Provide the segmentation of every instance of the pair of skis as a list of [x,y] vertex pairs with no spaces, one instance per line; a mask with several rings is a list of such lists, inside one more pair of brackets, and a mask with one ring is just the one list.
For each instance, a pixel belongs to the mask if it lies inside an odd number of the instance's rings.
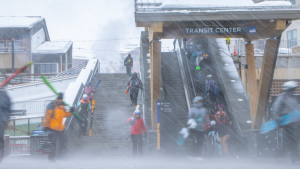
[[[91,112],[92,110],[91,115],[91,120],[90,125],[89,136],[92,136],[92,131],[93,119],[93,115],[95,107],[95,99],[93,99],[91,105]],[[94,89],[96,90],[96,89],[99,85],[101,81],[102,80],[99,80],[96,85]]]

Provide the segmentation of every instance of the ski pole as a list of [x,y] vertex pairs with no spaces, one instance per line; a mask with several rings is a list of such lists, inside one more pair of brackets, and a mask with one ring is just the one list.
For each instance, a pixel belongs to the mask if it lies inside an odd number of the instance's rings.
[[[52,85],[46,78],[46,76],[45,78],[42,74],[41,77],[41,78],[50,89],[57,95],[59,94]],[[82,122],[83,121],[82,118],[77,114],[79,113],[73,112],[71,112],[78,120]],[[63,102],[64,104],[70,108],[71,106],[64,101]]]

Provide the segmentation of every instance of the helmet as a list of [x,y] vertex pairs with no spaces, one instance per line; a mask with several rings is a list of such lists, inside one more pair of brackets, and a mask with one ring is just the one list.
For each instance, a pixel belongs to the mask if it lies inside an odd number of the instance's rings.
[[131,57],[131,54],[128,54],[129,57]]
[[297,86],[298,88],[298,83],[294,81],[290,81],[283,84],[283,90],[291,90],[296,88]]
[[140,110],[135,110],[134,114],[140,114]]
[[84,94],[82,98],[85,100],[89,97],[88,96],[87,94]]
[[132,75],[132,77],[136,76],[137,78],[137,73],[135,71]]
[[57,99],[63,99],[64,94],[63,93],[59,93],[57,97]]
[[202,104],[203,100],[203,98],[204,97],[198,96],[194,98],[193,101],[193,106],[195,107],[199,107],[203,106],[203,102]]
[[197,47],[201,47],[200,43],[199,45],[198,43]]
[[87,86],[91,85],[90,81],[89,83],[88,81]]
[[200,70],[200,67],[198,66],[197,65],[196,70]]

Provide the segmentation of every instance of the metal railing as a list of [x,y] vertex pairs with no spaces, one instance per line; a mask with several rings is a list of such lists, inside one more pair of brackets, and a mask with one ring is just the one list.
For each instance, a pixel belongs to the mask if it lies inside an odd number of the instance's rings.
[[[48,79],[52,79],[64,77],[75,75],[77,75],[79,74],[81,70],[85,68],[87,64],[87,62],[85,62],[81,64],[67,70],[63,72],[56,74],[20,74],[14,77],[9,83],[11,85],[26,83],[35,82],[40,82],[43,80],[39,77],[42,75],[48,78]],[[2,81],[8,77],[12,74],[7,74],[3,75],[4,74],[0,75],[0,81]]]
[[148,1],[145,3],[141,1],[135,1],[135,11],[138,12],[155,12],[174,11],[189,11],[193,12],[200,11],[209,11],[236,10],[282,10],[294,10],[299,9],[299,5],[281,6],[235,6],[225,6],[207,7],[190,7],[186,8],[179,7],[167,8],[163,8],[159,7],[164,3],[160,2],[154,2],[156,1],[150,2]]
[[[300,55],[300,40],[281,40],[280,43],[278,51],[278,55],[281,56],[291,56]],[[254,48],[254,52],[256,56],[263,55],[264,53],[264,52],[266,41],[264,38],[263,40],[259,40],[253,41]],[[235,44],[236,50],[238,55],[240,55],[244,56],[246,52],[245,51],[245,42],[244,40],[236,39],[238,40],[233,40]],[[232,50],[231,53],[233,52]]]
[[41,115],[37,116],[10,116],[10,118],[8,126],[5,132],[6,135],[13,136],[29,136],[31,135],[33,130],[40,130],[40,126],[41,126],[44,115]]
[[12,102],[11,107],[12,110],[25,110],[27,115],[40,115],[45,113],[46,107],[52,100],[47,100],[45,101],[24,101]]

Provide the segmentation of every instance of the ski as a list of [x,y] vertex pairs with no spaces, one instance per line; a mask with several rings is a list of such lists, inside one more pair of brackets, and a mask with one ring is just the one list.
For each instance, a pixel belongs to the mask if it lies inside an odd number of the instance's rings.
[[[41,78],[50,89],[57,95],[59,94],[52,85],[46,78],[46,76],[45,78],[42,74],[41,77]],[[83,121],[79,115],[77,115],[79,114],[75,112],[71,112],[81,123]],[[66,106],[70,107],[72,106],[69,106],[64,100],[63,102]]]
[[89,136],[92,136],[92,130],[93,120],[93,116],[95,105],[95,100],[94,99],[92,100],[91,109],[92,110],[91,117],[90,128],[89,132]]
[[96,85],[94,89],[96,89],[99,85],[101,81],[102,80],[99,80]]
[[0,84],[0,88],[2,88],[4,86],[12,79],[17,75],[21,73],[23,71],[28,67],[30,67],[33,63],[34,62],[30,62],[28,63],[24,66],[16,70],[15,72],[2,82]]

